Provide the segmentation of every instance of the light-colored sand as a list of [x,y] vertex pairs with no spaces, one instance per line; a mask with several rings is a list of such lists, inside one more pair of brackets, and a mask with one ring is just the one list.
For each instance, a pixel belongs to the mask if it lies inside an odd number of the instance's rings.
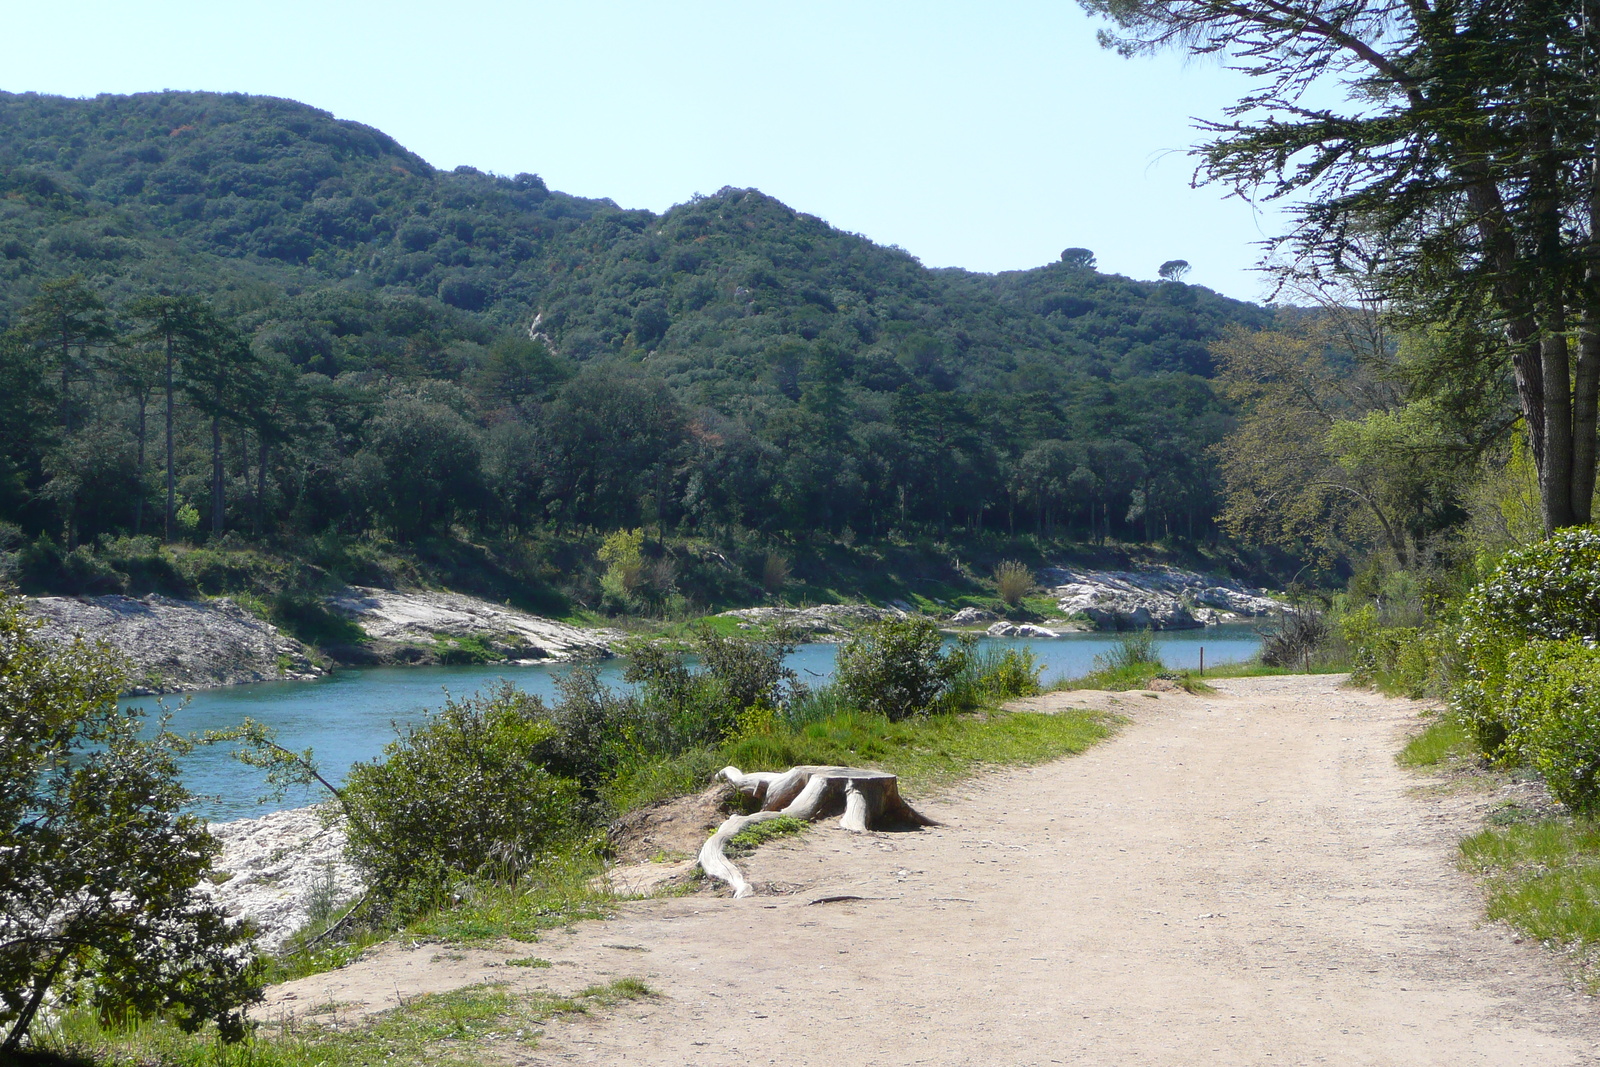
[[[790,894],[737,900],[703,895],[625,905],[619,918],[553,934],[540,944],[490,952],[395,946],[356,966],[277,988],[263,1013],[272,1018],[318,1002],[343,1002],[343,1018],[394,1006],[397,996],[488,980],[569,992],[594,980],[637,975],[661,993],[659,998],[552,1024],[539,1048],[499,1044],[487,1055],[500,1062],[657,1065],[990,1064],[1199,1065],[1203,1064],[1560,1065],[1600,1062],[1600,1020],[1590,999],[1573,992],[1550,955],[1496,926],[1482,926],[1479,890],[1454,866],[1455,842],[1478,823],[1472,796],[1416,796],[1417,778],[1395,766],[1392,755],[1415,722],[1415,706],[1337,687],[1335,679],[1291,677],[1224,682],[1218,696],[1055,695],[1044,702],[1116,706],[1134,719],[1120,736],[1075,759],[983,777],[920,807],[948,825],[919,833],[850,835],[831,827],[761,851],[744,864],[751,881],[790,888]],[[532,951],[557,963],[549,970],[504,967],[503,959]],[[809,904],[839,894],[866,899]]]

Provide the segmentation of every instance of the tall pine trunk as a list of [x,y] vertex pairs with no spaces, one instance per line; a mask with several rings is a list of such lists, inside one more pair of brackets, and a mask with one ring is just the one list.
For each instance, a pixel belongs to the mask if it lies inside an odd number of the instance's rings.
[[212,534],[219,537],[223,532],[224,524],[224,467],[220,416],[214,414],[211,421],[212,438]]
[[138,479],[138,490],[136,494],[133,533],[135,537],[140,537],[142,530],[142,518],[144,507],[144,498],[143,493],[145,486],[143,480],[146,467],[148,389],[142,384],[138,399],[138,417],[136,467]]
[[175,401],[174,382],[174,362],[173,339],[170,332],[166,339],[165,393],[165,437],[166,465],[164,541],[170,544],[174,539],[175,509],[174,405]]

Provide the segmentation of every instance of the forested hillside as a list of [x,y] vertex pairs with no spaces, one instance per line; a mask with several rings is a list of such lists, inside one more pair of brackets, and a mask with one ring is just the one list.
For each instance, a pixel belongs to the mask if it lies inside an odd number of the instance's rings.
[[1263,326],[1270,313],[1176,281],[1144,283],[1098,273],[1084,250],[1046,267],[994,276],[925,268],[908,254],[835,229],[755,191],[728,189],[657,214],[550,191],[537,176],[437,171],[380,132],[289,101],[230,94],[167,93],[83,100],[0,93],[0,508],[13,554],[32,544],[34,561],[120,538],[169,532],[164,412],[174,411],[170,535],[200,543],[226,534],[281,545],[325,537],[556,539],[631,527],[774,542],[997,529],[1084,540],[1208,537],[1219,498],[1210,447],[1229,417],[1211,388],[1208,346],[1228,325]]

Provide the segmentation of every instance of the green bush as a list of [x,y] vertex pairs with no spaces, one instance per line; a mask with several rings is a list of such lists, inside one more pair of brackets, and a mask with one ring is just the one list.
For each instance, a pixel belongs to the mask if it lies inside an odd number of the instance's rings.
[[593,823],[593,813],[574,780],[553,774],[543,766],[557,729],[543,717],[542,703],[507,686],[496,692],[462,701],[451,699],[437,713],[387,746],[381,759],[352,766],[342,795],[349,815],[347,855],[363,874],[375,901],[396,918],[428,908],[463,875],[486,875],[513,879],[533,869],[543,857],[573,846]]
[[1002,701],[1018,697],[1035,695],[1042,691],[1039,679],[1042,669],[1032,651],[1026,648],[1000,648],[991,646],[980,646],[968,655],[965,669],[952,685],[948,702],[952,710],[967,710],[989,701]]
[[1103,653],[1097,654],[1094,659],[1094,670],[1113,673],[1149,667],[1160,669],[1163,665],[1156,650],[1152,631],[1147,628],[1118,634],[1115,645]]
[[938,710],[955,683],[968,668],[975,641],[969,637],[947,652],[944,648],[943,636],[933,622],[924,618],[889,619],[864,628],[849,639],[838,652],[836,671],[837,683],[849,702],[863,711],[882,714],[892,722]]
[[1580,815],[1600,812],[1600,651],[1579,640],[1535,641],[1509,651],[1502,703],[1506,730],[1505,749],[1542,773],[1552,795]]
[[1436,676],[1438,637],[1414,626],[1382,626],[1376,605],[1368,604],[1340,617],[1338,623],[1341,636],[1351,650],[1351,679],[1358,684],[1377,686],[1385,692],[1420,698],[1428,692]]
[[179,762],[195,745],[167,730],[165,721],[147,730],[139,712],[124,712],[118,702],[123,664],[106,649],[80,640],[62,648],[39,640],[19,601],[0,597],[0,915],[0,1059],[11,1063],[41,1008],[58,1014],[66,1006],[85,1003],[104,1017],[130,1021],[162,1015],[190,1032],[212,1019],[229,1041],[244,1035],[243,1006],[259,998],[259,970],[246,946],[252,932],[247,924],[228,916],[198,888],[218,847],[202,822],[184,811],[194,799],[179,779]]
[[1495,758],[1511,755],[1502,751],[1510,732],[1504,696],[1510,654],[1521,645],[1537,640],[1600,639],[1600,532],[1584,528],[1561,531],[1544,541],[1508,554],[1490,577],[1473,589],[1464,606],[1451,655],[1458,665],[1451,686],[1451,705],[1472,730],[1482,750]]

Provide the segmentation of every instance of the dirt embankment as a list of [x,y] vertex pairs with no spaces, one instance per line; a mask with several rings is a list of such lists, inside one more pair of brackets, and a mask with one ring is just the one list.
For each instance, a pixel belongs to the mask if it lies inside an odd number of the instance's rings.
[[[946,825],[918,832],[850,835],[828,824],[741,861],[764,894],[740,901],[706,893],[625,904],[617,920],[579,924],[538,944],[469,949],[390,944],[350,967],[272,989],[262,1014],[271,1019],[332,1002],[343,1022],[394,1006],[398,998],[490,980],[569,993],[591,982],[636,975],[660,995],[598,1015],[553,1021],[539,1047],[496,1044],[495,1060],[527,1064],[1081,1064],[1571,1065],[1596,1063],[1600,1024],[1590,999],[1573,992],[1551,955],[1482,919],[1480,890],[1455,864],[1457,840],[1481,822],[1483,795],[1422,793],[1425,781],[1395,766],[1392,755],[1416,724],[1416,705],[1340,688],[1335,677],[1286,677],[1220,682],[1217,695],[1061,693],[1032,702],[1040,710],[1091,704],[1129,717],[1122,734],[1076,758],[980,778],[917,805]],[[554,962],[544,971],[504,965],[532,951]]]

